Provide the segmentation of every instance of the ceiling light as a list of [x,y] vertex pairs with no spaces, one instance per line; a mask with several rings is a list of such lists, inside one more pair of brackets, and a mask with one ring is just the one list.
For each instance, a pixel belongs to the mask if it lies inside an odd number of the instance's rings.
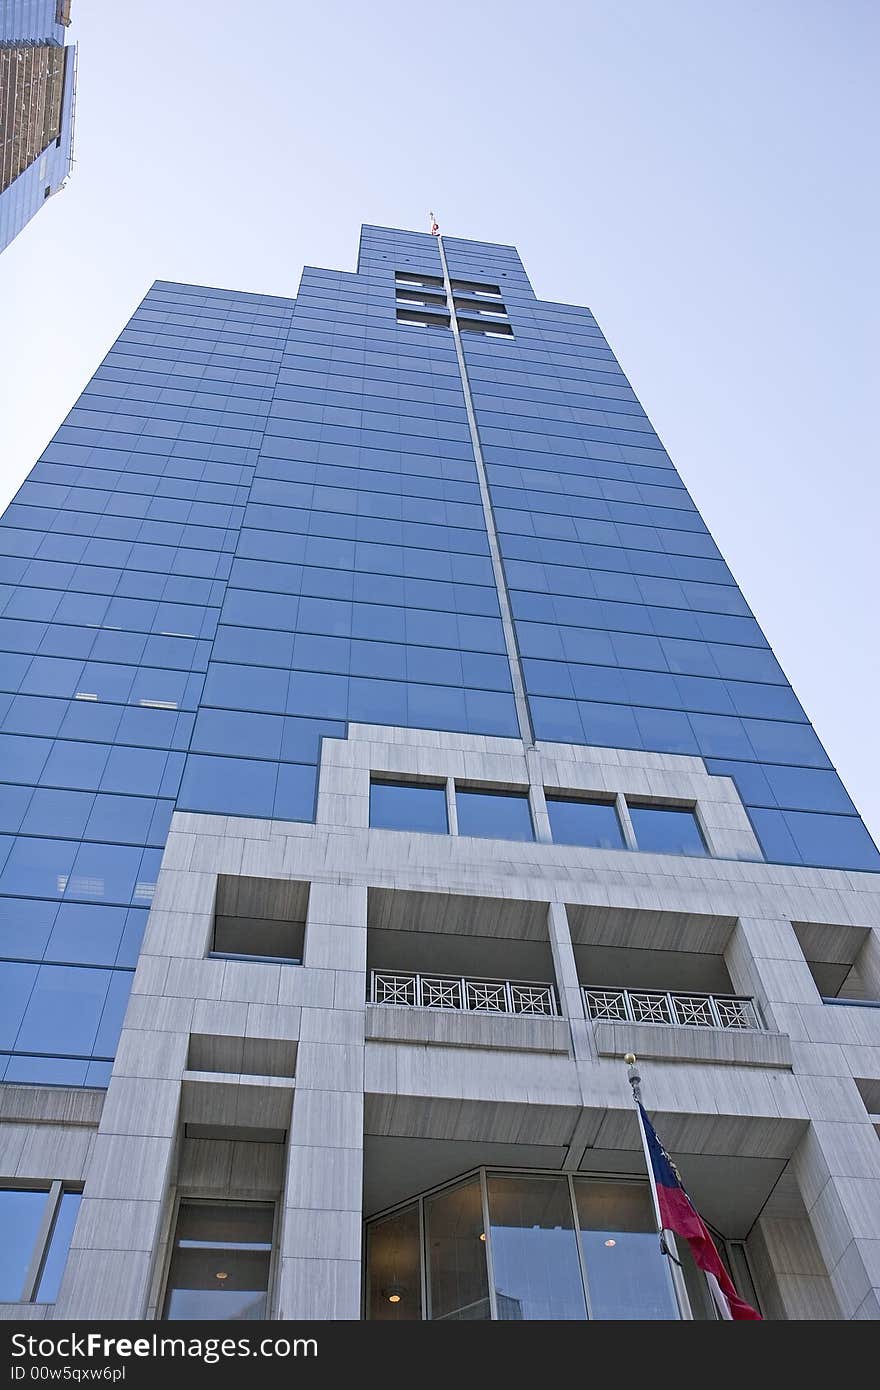
[[406,1292],[405,1287],[399,1283],[391,1283],[383,1292],[388,1302],[395,1305],[400,1303]]
[[617,1243],[615,1239],[607,1239],[604,1243],[607,1248],[615,1247]]
[[224,1271],[220,1271],[215,1274],[215,1278],[221,1282],[227,1280],[229,1277],[228,1273]]

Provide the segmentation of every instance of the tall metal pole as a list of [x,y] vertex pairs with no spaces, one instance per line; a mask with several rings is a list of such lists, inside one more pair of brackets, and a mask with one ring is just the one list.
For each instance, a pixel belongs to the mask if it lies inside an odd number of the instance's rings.
[[667,1259],[681,1318],[685,1320],[692,1320],[693,1316],[681,1266],[678,1260],[674,1234],[663,1226],[650,1152],[641,1114],[641,1078],[636,1068],[637,1059],[633,1053],[627,1053],[624,1059],[627,1065],[629,1082],[632,1090],[637,1120],[645,1161],[661,1252]]

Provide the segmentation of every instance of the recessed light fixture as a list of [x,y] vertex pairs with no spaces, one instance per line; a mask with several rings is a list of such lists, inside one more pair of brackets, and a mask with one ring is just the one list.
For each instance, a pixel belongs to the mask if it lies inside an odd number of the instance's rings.
[[229,1277],[228,1272],[220,1271],[215,1274],[215,1278],[219,1281],[226,1281]]
[[604,1243],[607,1248],[615,1247],[617,1243],[615,1239],[607,1239]]

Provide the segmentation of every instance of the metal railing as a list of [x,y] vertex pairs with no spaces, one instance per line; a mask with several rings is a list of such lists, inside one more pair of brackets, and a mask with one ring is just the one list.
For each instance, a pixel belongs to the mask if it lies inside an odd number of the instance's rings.
[[589,1017],[595,1021],[601,1020],[654,1023],[677,1026],[722,1028],[737,1030],[762,1028],[753,1000],[747,997],[625,989],[596,989],[584,986],[583,991]]
[[370,1002],[375,1004],[538,1016],[556,1016],[558,1012],[554,987],[550,984],[443,975],[425,975],[413,972],[374,971],[370,975]]

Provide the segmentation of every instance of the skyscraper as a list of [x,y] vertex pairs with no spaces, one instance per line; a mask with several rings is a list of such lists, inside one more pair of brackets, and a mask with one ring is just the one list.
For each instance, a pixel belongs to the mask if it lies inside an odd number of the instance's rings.
[[514,248],[364,226],[356,274],[306,268],[296,300],[156,282],[3,516],[3,767],[6,774],[0,980],[5,1004],[1,1217],[12,1231],[4,1287],[11,1317],[35,1303],[47,1317],[584,1318],[712,1316],[702,1278],[685,1263],[684,1283],[659,1253],[622,1054],[641,1057],[645,1101],[746,1297],[774,1317],[877,1317],[880,1067],[880,857],[694,506],[589,310],[537,300]]
[[65,30],[70,24],[70,0],[7,0],[0,8],[0,252],[6,247],[43,205],[44,201],[63,186],[71,169],[72,157],[76,45],[65,45]]

